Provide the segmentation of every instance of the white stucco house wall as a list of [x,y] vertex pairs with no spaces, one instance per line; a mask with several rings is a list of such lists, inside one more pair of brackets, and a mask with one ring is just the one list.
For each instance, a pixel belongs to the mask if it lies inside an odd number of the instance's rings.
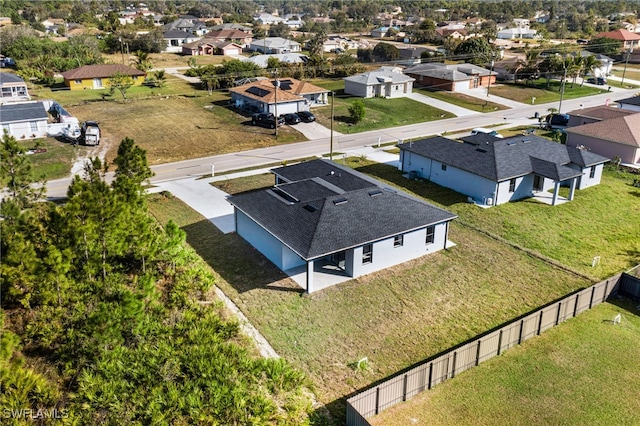
[[345,84],[344,93],[365,98],[378,97],[394,98],[403,97],[412,94],[414,78],[408,76],[402,73],[402,69],[395,67],[381,67],[380,69],[343,78]]
[[432,253],[448,247],[448,224],[456,215],[434,206],[331,161],[320,159],[274,169],[276,185],[272,188],[233,195],[227,199],[234,207],[234,216],[237,233],[279,268],[290,274],[300,271],[305,275],[303,289],[309,293],[322,289],[327,276],[358,277]]
[[535,39],[537,36],[537,31],[533,29],[517,27],[513,28],[509,28],[497,32],[497,39],[504,39],[508,40],[513,39]]
[[522,136],[500,139],[487,135],[477,135],[465,138],[460,142],[438,136],[399,145],[402,171],[417,178],[423,178],[466,195],[478,204],[492,206],[533,196],[553,190],[552,205],[558,204],[560,186],[568,186],[570,190],[566,202],[574,199],[575,189],[582,189],[599,184],[603,166],[609,159],[585,150],[569,147],[535,136]]
[[250,43],[249,50],[266,54],[281,54],[297,52],[301,52],[301,44],[295,41],[279,37],[268,37],[263,39],[254,40]]
[[15,137],[17,141],[28,139],[42,138],[47,136],[47,130],[48,114],[42,101],[36,102],[11,103],[0,105],[0,123],[2,134],[6,130],[11,136]]

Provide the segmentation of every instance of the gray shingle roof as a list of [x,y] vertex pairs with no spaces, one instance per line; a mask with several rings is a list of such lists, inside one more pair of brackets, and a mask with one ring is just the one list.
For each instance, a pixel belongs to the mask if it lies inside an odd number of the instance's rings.
[[627,98],[620,100],[614,101],[620,104],[636,105],[640,105],[640,96],[632,96],[634,97]]
[[[304,259],[308,260],[439,223],[455,219],[455,215],[402,192],[391,189],[374,180],[325,160],[315,160],[274,170],[278,176],[297,176],[306,175],[307,180],[279,185],[274,189],[247,192],[228,197],[229,202],[251,218]],[[313,172],[321,173],[311,179]],[[286,192],[289,196],[281,197],[282,192]],[[290,174],[286,169],[292,169]]]
[[607,162],[607,158],[592,153],[582,152],[573,152],[579,150],[535,136],[518,136],[502,139],[495,139],[479,145],[467,143],[461,143],[439,136],[400,145],[401,150],[412,152],[417,154],[498,182],[517,177],[526,175],[534,172],[556,180],[562,180],[581,175],[576,170],[565,166],[574,163],[582,167]]
[[4,84],[13,83],[23,83],[24,85],[25,81],[22,78],[12,73],[6,72],[1,72],[0,75],[0,86]]
[[415,81],[415,79],[400,72],[394,72],[387,69],[382,69],[343,78],[346,81],[351,81],[363,84],[370,85],[379,84],[387,82],[394,84],[398,84],[408,82]]
[[433,63],[418,64],[405,69],[403,73],[411,75],[419,75],[452,81],[456,81],[469,80],[474,75],[482,76],[497,75],[497,72],[493,72],[484,68],[471,64],[445,64],[433,62]]
[[45,109],[43,102],[34,102],[30,103],[21,103],[0,105],[0,122],[4,124],[19,122],[48,119],[48,115]]

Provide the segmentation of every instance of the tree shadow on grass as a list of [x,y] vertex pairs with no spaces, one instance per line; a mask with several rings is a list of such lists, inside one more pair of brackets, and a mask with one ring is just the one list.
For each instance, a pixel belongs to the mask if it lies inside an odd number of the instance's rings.
[[393,166],[377,163],[358,167],[357,166],[356,170],[382,180],[384,180],[416,194],[441,206],[450,206],[468,201],[466,196],[423,179],[409,179],[403,176],[403,173]]
[[303,293],[304,290],[237,234],[224,234],[208,220],[204,220],[182,227],[187,235],[187,241],[196,251],[213,269],[227,283],[240,293],[260,288],[266,288],[281,291]]

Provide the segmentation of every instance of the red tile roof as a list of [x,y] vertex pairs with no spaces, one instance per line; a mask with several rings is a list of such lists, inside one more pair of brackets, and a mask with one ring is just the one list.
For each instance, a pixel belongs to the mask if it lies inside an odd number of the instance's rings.
[[640,34],[633,33],[625,29],[619,29],[617,30],[595,34],[594,38],[599,38],[604,37],[617,40],[624,41],[631,41],[640,40]]
[[145,72],[136,69],[125,65],[117,64],[102,64],[98,65],[87,65],[66,71],[61,74],[65,80],[85,79],[96,78],[102,78],[111,77],[118,73],[131,76],[146,76]]

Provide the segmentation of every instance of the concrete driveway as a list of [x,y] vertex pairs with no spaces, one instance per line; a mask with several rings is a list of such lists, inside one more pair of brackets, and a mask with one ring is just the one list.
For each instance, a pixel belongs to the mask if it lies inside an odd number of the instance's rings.
[[[307,139],[311,140],[327,138],[331,137],[331,133],[330,129],[323,126],[316,122],[307,123],[301,122],[291,127],[303,134]],[[342,134],[334,130],[334,136],[341,136]]]

